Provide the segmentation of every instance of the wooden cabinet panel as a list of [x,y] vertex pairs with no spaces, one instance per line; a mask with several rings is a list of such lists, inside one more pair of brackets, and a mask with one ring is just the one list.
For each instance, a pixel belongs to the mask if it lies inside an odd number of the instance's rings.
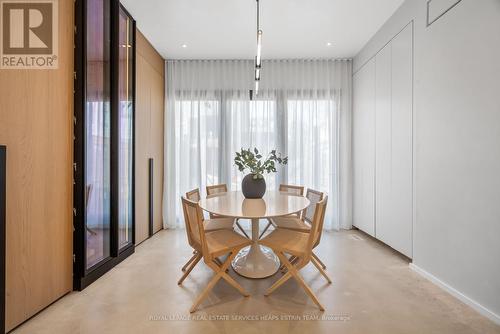
[[155,71],[153,72],[152,79],[153,85],[151,88],[151,148],[151,156],[154,160],[154,187],[153,196],[154,200],[153,205],[154,209],[153,216],[153,232],[155,233],[162,229],[163,222],[162,215],[163,181],[163,149],[164,107],[164,77]]
[[[150,142],[150,136],[148,135],[150,127],[150,90],[149,73],[150,69],[148,63],[142,56],[138,54],[136,62],[136,100],[135,129],[136,138],[135,139],[135,225],[135,239],[137,244],[147,239],[149,234],[148,221],[149,204],[148,197],[148,191],[149,183],[148,179],[149,171],[148,163]],[[139,47],[139,42],[136,46]]]
[[159,231],[162,227],[163,170],[163,130],[164,124],[163,120],[164,110],[164,61],[139,31],[137,31],[137,56],[136,73],[137,77],[136,88],[136,187],[136,245],[149,237],[149,171],[148,158],[154,158],[153,187],[153,232]]
[[6,145],[8,153],[7,162],[6,291],[6,330],[12,329],[62,296],[72,290],[72,206],[73,116],[73,24],[74,13],[73,1],[59,1],[59,68],[54,70],[0,70],[0,89],[2,93],[0,100],[0,143]]

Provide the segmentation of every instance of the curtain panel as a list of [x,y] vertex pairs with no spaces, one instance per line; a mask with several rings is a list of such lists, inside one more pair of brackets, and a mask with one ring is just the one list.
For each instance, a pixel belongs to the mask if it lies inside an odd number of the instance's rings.
[[351,174],[351,132],[352,62],[348,60],[263,60],[259,93],[251,101],[249,92],[254,86],[253,60],[174,60],[166,62],[165,161],[163,216],[164,228],[175,228],[184,226],[180,197],[187,191],[199,187],[203,194],[206,185],[226,183],[231,190],[239,190],[243,176],[233,164],[235,152],[242,148],[257,147],[263,154],[275,149],[289,157],[289,165],[278,168],[278,173],[265,175],[268,190],[277,189],[280,183],[301,185],[328,193],[329,201],[325,229],[348,229],[352,227]]

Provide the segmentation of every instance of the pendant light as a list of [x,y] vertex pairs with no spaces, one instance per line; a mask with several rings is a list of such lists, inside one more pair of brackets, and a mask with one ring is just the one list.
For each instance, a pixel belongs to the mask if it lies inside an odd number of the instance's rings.
[[256,0],[257,4],[257,54],[255,58],[255,77],[254,75],[255,83],[255,89],[254,91],[255,95],[258,95],[260,78],[261,78],[261,61],[262,39],[262,31],[260,28],[260,5],[259,0]]

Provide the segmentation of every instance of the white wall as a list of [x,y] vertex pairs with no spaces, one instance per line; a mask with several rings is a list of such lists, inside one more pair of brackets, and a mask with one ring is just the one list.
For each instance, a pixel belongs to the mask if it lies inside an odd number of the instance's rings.
[[354,73],[377,52],[410,21],[414,19],[414,195],[413,264],[423,272],[440,281],[464,300],[489,317],[500,323],[500,95],[500,0],[463,0],[454,8],[430,27],[426,27],[426,0],[407,0],[354,59]]

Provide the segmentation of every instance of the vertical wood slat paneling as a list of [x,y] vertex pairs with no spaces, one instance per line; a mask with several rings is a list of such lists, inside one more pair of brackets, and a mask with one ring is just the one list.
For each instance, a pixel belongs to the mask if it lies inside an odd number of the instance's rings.
[[137,56],[136,74],[137,78],[136,87],[136,188],[136,245],[148,238],[148,216],[149,212],[148,191],[148,179],[149,175],[148,158],[154,158],[153,217],[153,232],[159,231],[162,227],[162,210],[163,176],[163,142],[164,86],[164,60],[138,30],[137,33]]
[[55,70],[0,70],[0,143],[7,145],[9,152],[7,182],[7,223],[6,302],[6,331],[12,329],[72,289],[72,153],[73,85],[73,1],[60,0],[59,5],[59,68]]

